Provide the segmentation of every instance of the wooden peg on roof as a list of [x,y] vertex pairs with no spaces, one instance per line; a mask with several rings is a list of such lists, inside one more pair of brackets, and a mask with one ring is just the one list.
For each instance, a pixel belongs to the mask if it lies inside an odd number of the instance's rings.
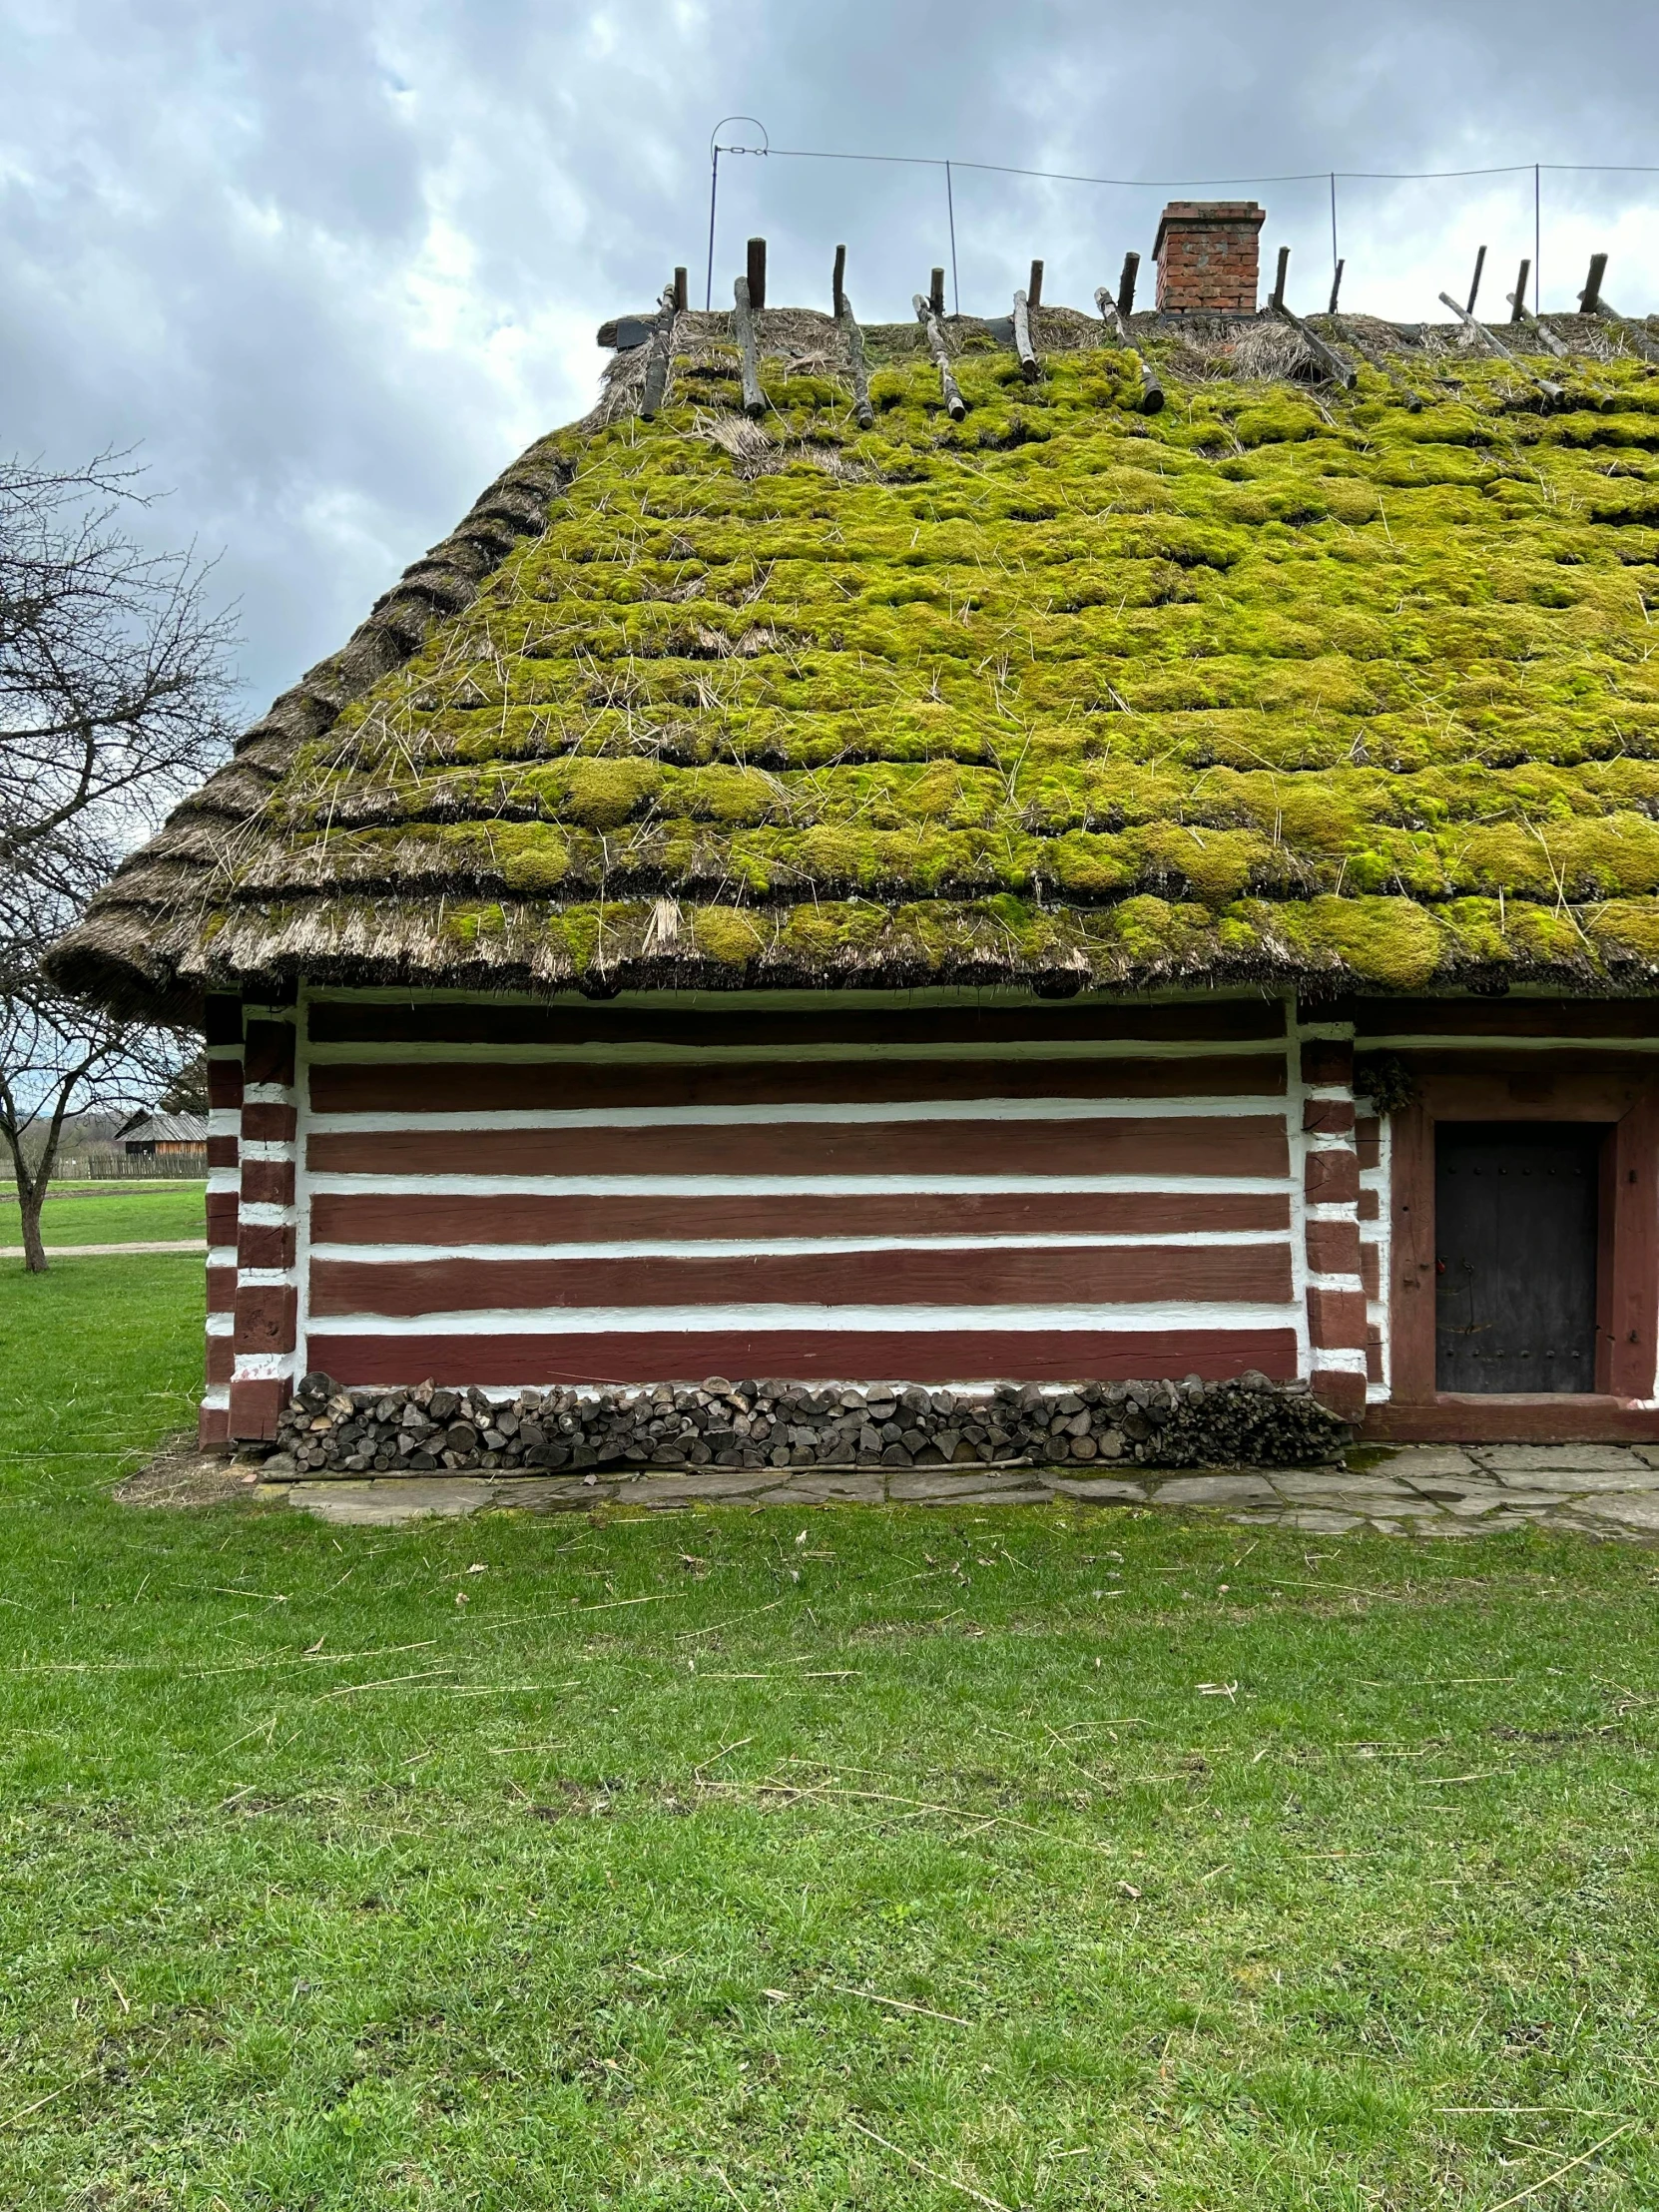
[[1538,376],[1502,343],[1488,327],[1476,320],[1472,313],[1449,294],[1441,292],[1439,296],[1441,303],[1448,307],[1477,343],[1496,356],[1508,362],[1535,385],[1543,396],[1548,407],[1560,406],[1565,400],[1564,389],[1558,384]]
[[1034,308],[1041,306],[1044,270],[1044,262],[1040,259],[1034,259],[1031,263],[1026,294],[1028,306]]
[[[937,310],[930,299],[919,293],[913,296],[913,306],[917,319],[923,326],[930,352],[940,375],[942,395],[947,412],[953,421],[960,421],[965,416],[966,405],[952,372]],[[935,276],[942,276],[942,273],[934,272]]]
[[767,297],[767,241],[763,238],[751,238],[747,245],[746,275],[751,308],[757,313],[765,308]]
[[759,379],[757,332],[748,276],[739,276],[734,285],[735,304],[734,317],[736,334],[740,348],[743,403],[745,412],[753,418],[765,413],[766,403]]
[[1142,385],[1139,412],[1150,415],[1160,412],[1165,402],[1165,394],[1155,372],[1142,354],[1133,346],[1126,318],[1119,303],[1105,286],[1100,286],[1095,293],[1097,306],[1108,326],[1128,350],[1138,369]]
[[[665,287],[659,302],[659,312],[654,319],[648,345],[640,412],[643,419],[653,420],[660,410],[666,394],[677,305],[678,280]],[[676,280],[685,273],[676,271]]]
[[1283,308],[1290,258],[1290,249],[1282,246],[1278,251],[1277,271],[1274,284],[1268,304],[1271,311],[1277,312]]
[[[1116,301],[1116,309],[1126,326],[1133,312],[1140,257],[1136,251],[1126,252],[1122,268]],[[1124,342],[1128,342],[1126,328]]]
[[1605,321],[1638,356],[1649,361],[1659,361],[1659,347],[1645,329],[1618,314],[1602,294],[1601,287],[1608,258],[1604,253],[1592,257],[1588,281],[1581,297],[1581,310]]
[[942,318],[945,310],[944,293],[944,272],[941,266],[931,270],[928,302],[932,314],[937,318]]
[[1019,359],[1022,375],[1027,382],[1035,382],[1041,373],[1041,365],[1034,348],[1031,334],[1028,293],[1023,290],[1016,290],[1013,302],[1013,328],[1015,349]]
[[1473,315],[1482,277],[1487,249],[1482,244],[1478,249],[1466,305],[1465,312],[1469,317]]
[[1319,366],[1324,378],[1346,389],[1353,389],[1358,379],[1355,365],[1317,334],[1304,319],[1279,300],[1272,308],[1277,317],[1296,329]]
[[686,268],[677,266],[674,273],[673,289],[673,306],[675,312],[686,312],[688,305],[688,273]]
[[1557,357],[1566,358],[1569,348],[1524,303],[1531,267],[1530,258],[1523,258],[1520,263],[1515,291],[1506,295],[1511,308],[1510,323],[1526,329],[1536,336],[1545,350]]
[[1338,311],[1338,305],[1343,276],[1347,262],[1340,258],[1336,264],[1327,314],[1334,317]]
[[868,374],[861,331],[854,317],[850,301],[844,289],[846,250],[843,244],[836,247],[832,277],[832,297],[834,318],[845,345],[853,391],[854,415],[860,427],[866,429],[873,425],[873,410],[868,391]]

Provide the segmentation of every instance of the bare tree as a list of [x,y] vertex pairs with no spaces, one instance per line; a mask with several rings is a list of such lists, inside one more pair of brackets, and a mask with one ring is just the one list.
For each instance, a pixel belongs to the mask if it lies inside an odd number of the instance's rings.
[[0,1138],[10,1148],[22,1219],[26,1267],[45,1268],[39,1217],[68,1115],[102,1105],[132,1104],[174,1078],[191,1050],[180,1040],[82,1007],[64,996],[42,971],[42,957],[131,848],[224,758],[228,736],[230,619],[206,604],[207,567],[193,553],[156,553],[139,544],[125,525],[133,511],[152,504],[127,456],[106,454],[74,472],[0,461]]
[[176,1077],[190,1055],[190,1046],[172,1035],[72,1005],[53,992],[36,999],[23,991],[0,995],[0,1137],[10,1149],[19,1204],[24,1265],[30,1272],[45,1272],[47,1265],[41,1218],[47,1190],[57,1164],[65,1122],[73,1110],[143,1106]]

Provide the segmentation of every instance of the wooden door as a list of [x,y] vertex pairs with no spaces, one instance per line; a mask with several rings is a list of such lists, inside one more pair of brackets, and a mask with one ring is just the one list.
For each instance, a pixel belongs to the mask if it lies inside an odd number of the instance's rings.
[[1455,1392],[1589,1392],[1595,1387],[1599,1155],[1607,1130],[1596,1123],[1439,1123],[1435,1127],[1435,1267],[1436,1388]]

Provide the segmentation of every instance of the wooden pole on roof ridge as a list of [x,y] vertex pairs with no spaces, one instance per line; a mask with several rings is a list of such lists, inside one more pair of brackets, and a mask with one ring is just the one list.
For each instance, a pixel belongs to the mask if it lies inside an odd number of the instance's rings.
[[640,412],[643,419],[653,420],[661,409],[666,394],[674,328],[685,271],[677,271],[674,281],[665,287],[660,297],[658,314],[654,319],[648,347]]
[[1605,252],[1592,256],[1587,283],[1580,297],[1582,312],[1596,316],[1609,324],[1639,357],[1651,361],[1659,360],[1659,347],[1645,330],[1619,314],[1602,295],[1601,286],[1608,259]]
[[748,242],[746,275],[751,308],[757,312],[765,309],[767,296],[767,241],[763,238],[751,238]]
[[[1023,290],[1015,290],[1013,301],[1013,328],[1015,348],[1019,358],[1022,375],[1027,382],[1035,382],[1041,373],[1041,365],[1033,345],[1030,326],[1028,293]],[[1041,263],[1033,265],[1040,273]]]
[[1351,362],[1316,333],[1303,318],[1291,310],[1281,299],[1275,304],[1270,303],[1271,310],[1276,316],[1296,329],[1320,366],[1326,378],[1344,389],[1352,389],[1357,381],[1357,370]]
[[846,250],[843,244],[836,247],[832,277],[832,298],[834,319],[844,338],[853,390],[854,414],[860,428],[867,429],[873,425],[873,411],[868,392],[868,374],[861,331],[854,317],[851,303],[844,289]]
[[966,405],[952,372],[937,312],[930,298],[918,293],[913,296],[913,306],[917,319],[923,326],[929,349],[940,376],[942,395],[946,409],[952,420],[959,422],[965,416]]
[[1125,254],[1116,300],[1116,308],[1126,324],[1133,312],[1140,259],[1139,253],[1131,250]]
[[1340,292],[1346,264],[1345,259],[1338,259],[1335,265],[1333,280],[1327,313],[1332,316],[1337,315]]
[[[1097,306],[1103,318],[1136,362],[1142,383],[1139,411],[1149,415],[1160,412],[1165,403],[1165,395],[1160,382],[1148,361],[1134,346],[1124,313],[1119,303],[1105,286],[1097,287],[1095,295]],[[1138,256],[1126,257],[1126,272],[1132,284],[1134,272],[1128,266],[1130,262],[1138,263]]]
[[1277,271],[1273,289],[1268,303],[1270,310],[1276,312],[1283,308],[1291,249],[1283,245],[1278,251]]
[[688,270],[684,267],[676,267],[674,274],[673,292],[673,303],[675,312],[683,312],[687,310],[688,302]]
[[930,283],[928,297],[928,304],[931,312],[937,318],[942,318],[944,314],[944,273],[942,268],[933,268],[930,273]]
[[1485,325],[1477,320],[1471,312],[1450,295],[1442,291],[1438,296],[1476,340],[1499,358],[1509,363],[1535,384],[1550,407],[1562,405],[1566,395],[1561,386],[1534,373]]
[[1033,259],[1031,263],[1027,288],[1027,299],[1029,307],[1034,308],[1041,306],[1044,272],[1044,262],[1040,259]]
[[758,417],[766,412],[766,401],[759,381],[757,331],[747,276],[738,276],[734,285],[736,334],[740,345],[743,404],[745,412],[752,417]]
[[1569,348],[1525,304],[1527,281],[1532,266],[1529,258],[1523,258],[1520,264],[1515,291],[1507,296],[1511,308],[1510,323],[1530,330],[1539,340],[1546,351],[1559,358],[1567,357]]
[[1473,315],[1482,277],[1487,249],[1484,244],[1478,248],[1465,310],[1467,315]]

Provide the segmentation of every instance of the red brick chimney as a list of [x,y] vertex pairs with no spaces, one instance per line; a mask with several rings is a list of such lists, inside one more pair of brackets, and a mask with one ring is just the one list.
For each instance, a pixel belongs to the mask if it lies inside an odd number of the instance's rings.
[[1265,209],[1253,202],[1172,202],[1164,208],[1152,254],[1158,269],[1156,303],[1159,310],[1253,313],[1257,310],[1259,260],[1258,234],[1265,220]]

